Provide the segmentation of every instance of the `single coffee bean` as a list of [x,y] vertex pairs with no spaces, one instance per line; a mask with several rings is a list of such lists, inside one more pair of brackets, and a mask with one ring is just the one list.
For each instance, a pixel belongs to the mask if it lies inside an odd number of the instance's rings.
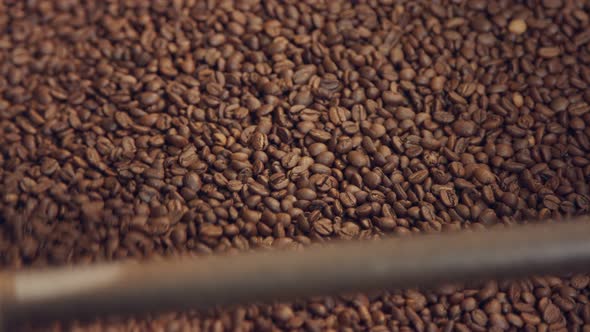
[[214,225],[208,224],[204,224],[200,229],[199,233],[203,236],[208,237],[213,237],[213,238],[221,236],[223,234],[223,230],[221,227]]
[[380,228],[386,231],[388,231],[393,230],[396,226],[397,223],[396,222],[393,218],[389,217],[385,217],[378,219],[377,224]]
[[313,229],[319,234],[323,236],[328,236],[333,233],[333,228],[332,221],[326,218],[323,218],[313,223]]
[[353,194],[349,192],[342,192],[344,193],[340,193],[339,197],[341,204],[345,207],[353,207],[357,204],[357,200],[354,194]]
[[546,323],[551,324],[552,324],[558,321],[562,316],[561,310],[555,305],[551,303],[547,305],[543,311],[543,319]]
[[158,102],[159,98],[158,94],[157,94],[153,92],[144,92],[139,95],[139,99],[143,106],[150,106],[155,104]]
[[363,152],[358,150],[355,150],[348,153],[348,160],[350,164],[356,167],[362,167],[368,165],[368,156],[364,153]]
[[514,19],[509,23],[508,30],[512,33],[518,35],[525,33],[527,29],[527,25],[523,19]]
[[317,196],[316,192],[309,188],[301,188],[303,189],[299,189],[295,194],[295,196],[299,199],[308,200],[312,200],[316,198]]
[[513,94],[512,99],[513,104],[517,107],[522,107],[524,104],[524,99],[522,95],[519,93],[517,92]]
[[449,207],[453,207],[457,206],[458,202],[458,198],[454,192],[450,190],[441,190],[440,193],[440,197],[441,201],[445,206]]
[[497,220],[498,219],[496,213],[491,209],[484,209],[479,215],[479,221],[483,223],[484,224],[489,225],[494,224]]
[[557,47],[540,47],[538,51],[539,56],[543,58],[553,58],[560,55],[561,52],[559,48]]
[[415,184],[422,183],[428,176],[429,175],[428,170],[421,170],[414,173],[408,177],[408,181],[411,183]]
[[516,208],[518,203],[518,196],[515,194],[511,192],[504,192],[501,197],[501,201],[508,206],[514,208]]
[[435,92],[441,91],[443,88],[446,80],[445,77],[441,76],[435,76],[430,82],[430,88]]
[[453,130],[457,135],[465,137],[473,136],[476,132],[477,128],[476,129],[476,124],[472,121],[464,120],[460,119],[456,121],[455,121],[452,126]]
[[547,8],[552,9],[560,8],[563,4],[563,0],[543,0],[542,2],[543,6]]
[[543,205],[547,208],[551,210],[557,210],[561,201],[557,196],[553,195],[548,195],[543,198]]
[[490,184],[494,182],[495,182],[495,177],[493,173],[485,167],[481,166],[474,169],[473,174],[476,179],[483,184]]

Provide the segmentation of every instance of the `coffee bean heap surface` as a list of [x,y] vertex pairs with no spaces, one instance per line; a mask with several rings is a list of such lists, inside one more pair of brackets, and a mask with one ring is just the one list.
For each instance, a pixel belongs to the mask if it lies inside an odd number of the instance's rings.
[[[25,1],[7,0],[0,3],[0,253],[0,265],[6,269],[254,250],[296,248],[335,239],[362,239],[489,227],[550,218],[559,219],[588,213],[590,169],[590,7],[588,0],[320,1],[201,0]],[[153,319],[54,324],[53,329],[193,331],[590,331],[589,275],[531,277],[520,281],[490,282],[480,286],[444,286],[432,291],[407,290],[316,298],[278,304],[245,306],[206,313],[181,313],[157,316]]]

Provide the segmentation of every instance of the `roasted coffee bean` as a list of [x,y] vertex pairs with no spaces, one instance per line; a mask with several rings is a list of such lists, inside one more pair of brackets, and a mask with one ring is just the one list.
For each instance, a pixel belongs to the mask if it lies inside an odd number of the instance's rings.
[[543,311],[542,316],[543,314],[543,319],[546,323],[551,324],[555,323],[559,320],[560,320],[562,314],[560,308],[559,308],[555,305],[551,303],[547,305]]
[[408,181],[411,183],[416,184],[422,183],[428,176],[428,170],[421,170],[412,174],[408,177]]
[[561,52],[559,48],[554,46],[552,47],[543,47],[539,48],[538,53],[538,55],[542,58],[552,58],[558,56]]
[[454,191],[446,189],[444,189],[440,191],[440,197],[441,201],[445,206],[450,207],[454,207],[458,205],[459,200],[457,196]]
[[[318,3],[279,1],[181,1],[135,2],[115,1],[5,1],[0,4],[0,73],[0,174],[2,254],[0,262],[5,269],[178,255],[232,252],[261,248],[295,248],[334,239],[360,239],[517,224],[544,218],[560,219],[589,213],[590,93],[590,22],[587,1],[544,0],[540,1],[326,1]],[[167,330],[240,331],[309,330],[313,331],[504,330],[585,330],[590,326],[590,307],[587,300],[588,275],[567,278],[535,277],[516,282],[490,282],[480,288],[445,287],[435,292],[401,291],[372,296],[324,297],[289,303],[245,306],[199,314],[187,313],[151,320],[134,320],[124,323],[100,322],[89,330]]]
[[348,153],[348,162],[352,165],[356,167],[360,167],[367,166],[368,162],[368,157],[363,151],[355,150]]
[[490,184],[494,182],[495,180],[494,174],[489,170],[485,167],[481,166],[482,167],[477,167],[473,172],[474,177],[480,182],[483,184]]
[[508,30],[512,33],[518,35],[522,34],[526,32],[527,28],[526,22],[522,19],[514,19],[509,23]]
[[475,134],[477,129],[475,123],[471,121],[459,119],[453,123],[453,129],[457,135],[467,137],[471,136]]

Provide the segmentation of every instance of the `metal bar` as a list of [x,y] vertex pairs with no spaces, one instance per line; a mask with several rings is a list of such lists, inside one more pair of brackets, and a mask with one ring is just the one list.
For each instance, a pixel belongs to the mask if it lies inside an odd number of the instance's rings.
[[586,218],[582,221],[511,227],[507,229],[434,235],[425,235],[366,242],[345,242],[301,251],[257,252],[238,255],[156,262],[147,264],[125,263],[7,273],[0,276],[1,319],[12,324],[24,321],[88,318],[106,314],[130,314],[192,308],[210,308],[214,306],[253,302],[289,299],[314,295],[326,295],[342,292],[438,285],[442,282],[478,280],[492,278],[509,278],[541,273],[561,273],[582,270],[590,267],[590,219]]

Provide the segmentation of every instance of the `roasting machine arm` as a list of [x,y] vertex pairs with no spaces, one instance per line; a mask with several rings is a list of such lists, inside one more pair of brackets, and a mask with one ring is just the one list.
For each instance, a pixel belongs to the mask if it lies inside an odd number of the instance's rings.
[[266,251],[229,255],[167,260],[148,263],[116,263],[1,273],[0,278],[0,316],[5,330],[22,322],[83,319],[112,314],[123,315],[186,309],[206,309],[218,306],[299,298],[308,296],[336,294],[343,292],[435,286],[445,282],[457,282],[520,277],[535,274],[581,272],[590,271],[590,218],[583,218],[568,222],[539,223],[484,231],[475,231],[413,236],[361,242],[349,241],[298,250]]

